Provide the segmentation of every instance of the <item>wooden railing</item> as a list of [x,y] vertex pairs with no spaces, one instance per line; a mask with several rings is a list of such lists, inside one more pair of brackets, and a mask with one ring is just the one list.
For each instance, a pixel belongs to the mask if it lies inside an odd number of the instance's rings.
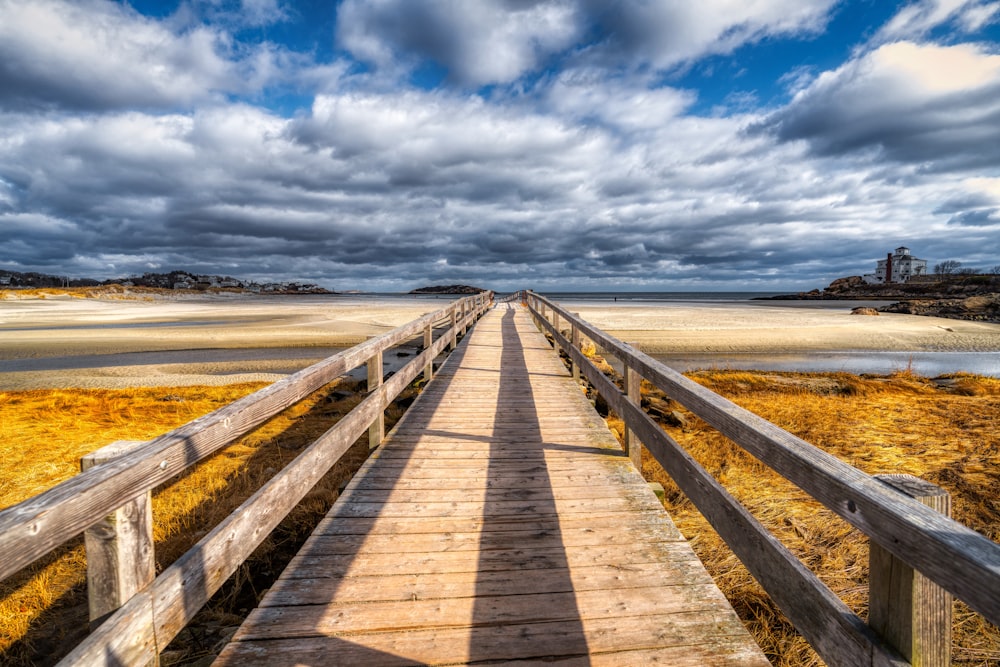
[[[368,396],[155,579],[145,581],[153,557],[151,536],[128,542],[135,546],[123,549],[124,535],[93,536],[112,542],[123,537],[117,553],[102,559],[94,548],[88,555],[98,569],[110,566],[118,571],[88,574],[88,581],[126,581],[127,591],[113,585],[98,585],[92,594],[108,598],[90,602],[93,614],[107,617],[60,664],[72,665],[130,665],[155,663],[157,656],[236,569],[367,429],[372,448],[382,442],[384,409],[422,372],[430,380],[434,358],[457,342],[458,338],[489,308],[491,295],[485,292],[454,301],[446,307],[319,362],[242,399],[124,453],[101,451],[82,473],[34,497],[0,512],[0,579],[4,579],[117,512],[117,520],[110,521],[124,534],[147,529],[149,504],[142,505],[149,490],[165,482],[345,373],[364,364],[368,367]],[[422,333],[424,350],[383,384],[382,358],[385,351]]]
[[[992,623],[1000,625],[1000,545],[931,508],[947,509],[935,487],[916,479],[873,478],[703,387],[629,345],[623,343],[538,294],[525,291],[520,295],[539,325],[570,358],[575,377],[581,372],[626,424],[628,455],[638,463],[641,442],[696,506],[820,656],[830,665],[949,665],[952,593]],[[640,408],[639,385],[643,378],[871,538],[870,623],[866,624]],[[624,392],[580,352],[581,335],[620,360],[624,368]]]

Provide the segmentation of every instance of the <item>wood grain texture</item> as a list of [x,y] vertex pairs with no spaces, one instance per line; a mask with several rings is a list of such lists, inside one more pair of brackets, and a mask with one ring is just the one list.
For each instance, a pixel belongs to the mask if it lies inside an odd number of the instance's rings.
[[400,393],[449,342],[450,336],[443,336],[386,381],[375,387],[363,401],[302,453],[153,581],[149,589],[133,597],[62,661],[60,665],[101,665],[142,664],[168,644],[223,583],[368,427],[391,399]]
[[657,500],[523,309],[502,307],[491,312],[477,324],[369,460],[218,659],[217,664],[451,664],[467,662],[564,660],[569,664],[633,664],[661,659],[673,664],[730,664],[766,666],[767,662]]
[[[945,667],[951,664],[953,605],[952,596],[875,542],[870,543],[869,624],[916,667]],[[899,492],[918,500],[946,516],[950,516],[951,510],[950,496],[947,491],[927,481],[908,475],[889,474],[876,476],[879,480]]]
[[[637,371],[647,380],[816,499],[925,576],[966,603],[995,625],[1000,623],[1000,546],[982,535],[914,500],[892,490],[870,476],[701,386],[638,350],[634,349],[583,320],[575,318],[574,322],[581,333]],[[537,294],[529,293],[526,298],[542,312],[550,310],[566,318],[570,313]],[[543,320],[541,325],[550,331],[552,326]]]
[[[143,447],[106,464],[81,473],[49,490],[0,512],[0,579],[4,579],[69,539],[74,537],[130,499],[160,484],[240,437],[284,409],[383,351],[422,333],[426,326],[445,320],[453,324],[446,336],[456,335],[456,311],[477,298],[473,296],[455,302],[444,308],[326,359],[287,377],[261,390],[153,440]],[[480,307],[470,311],[462,321],[466,326],[476,319]]]
[[[84,534],[87,563],[87,587],[89,617],[92,629],[132,597],[151,583],[155,576],[155,569],[151,492],[147,491],[127,502],[103,519],[86,530]],[[81,472],[108,462],[144,445],[145,441],[117,441],[81,458]]]
[[[904,667],[907,663],[893,648],[885,643],[814,574],[762,525],[678,444],[671,438],[634,402],[578,352],[570,351],[570,355],[579,355],[585,375],[622,419],[634,429],[649,451],[705,517],[800,632],[826,662],[832,665],[878,665]],[[566,341],[556,336],[557,344],[565,345]],[[541,322],[544,329],[549,327],[548,322]]]

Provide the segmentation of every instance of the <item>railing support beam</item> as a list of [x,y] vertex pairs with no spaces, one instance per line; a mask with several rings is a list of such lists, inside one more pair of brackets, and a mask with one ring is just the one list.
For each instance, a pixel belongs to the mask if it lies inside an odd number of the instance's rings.
[[[91,629],[100,625],[103,620],[151,583],[155,577],[155,564],[152,525],[151,492],[147,490],[126,503],[84,532],[87,563],[88,606]],[[81,472],[115,459],[147,443],[143,441],[117,441],[80,458]]]
[[[641,407],[641,386],[642,376],[634,369],[624,364],[624,379],[626,398],[635,405]],[[624,437],[625,451],[634,466],[642,474],[642,445],[634,431],[626,426]]]
[[[882,638],[896,649],[916,667],[945,667],[951,664],[951,652],[953,600],[951,595],[875,542],[870,541],[869,624]],[[951,512],[951,499],[947,491],[922,479],[908,475],[875,475],[877,479],[900,493],[915,499],[948,517]]]
[[[368,360],[367,364],[367,391],[370,393],[375,391],[382,385],[383,379],[383,354],[380,352]],[[369,427],[369,448],[374,449],[380,445],[385,435],[385,419],[384,412],[385,406],[380,410]]]
[[[429,349],[431,347],[432,341],[433,330],[431,325],[426,325],[423,336],[423,346],[425,350]],[[433,360],[429,360],[424,371],[424,380],[428,383],[432,380],[433,374]]]

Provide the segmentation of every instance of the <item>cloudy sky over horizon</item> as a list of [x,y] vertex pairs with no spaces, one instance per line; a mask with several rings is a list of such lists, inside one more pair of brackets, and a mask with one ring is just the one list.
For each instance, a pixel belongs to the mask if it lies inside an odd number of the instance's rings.
[[700,0],[302,0],[0,0],[0,269],[101,278],[179,269],[265,280],[305,280],[340,289],[405,290],[422,284],[464,282],[497,289],[582,290],[787,290],[820,287],[837,277],[873,271],[875,261],[900,244],[933,263],[952,258],[984,270],[1000,264],[1000,0]]

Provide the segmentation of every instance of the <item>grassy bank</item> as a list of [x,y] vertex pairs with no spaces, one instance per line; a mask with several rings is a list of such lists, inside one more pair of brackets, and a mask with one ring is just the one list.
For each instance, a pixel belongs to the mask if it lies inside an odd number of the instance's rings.
[[[1000,536],[1000,380],[962,375],[934,381],[904,373],[882,378],[837,374],[761,373],[714,371],[690,374],[697,381],[868,473],[911,473],[940,485],[952,492],[955,518],[998,542]],[[0,392],[0,508],[15,504],[77,473],[79,457],[117,439],[147,440],[264,386],[233,386],[106,390]],[[867,542],[864,537],[660,393],[645,386],[644,401],[663,415],[677,411],[686,423],[664,427],[861,616],[867,616]],[[154,493],[157,568],[168,565],[358,401],[355,385],[335,385],[318,392]],[[49,664],[80,640],[86,626],[83,548],[75,541],[0,585],[0,664]],[[339,483],[353,472],[368,452],[362,441],[324,479],[163,655],[165,665],[210,655],[262,593],[336,497]],[[667,488],[667,508],[770,658],[777,665],[817,665],[817,658],[654,460],[644,460],[644,475]],[[1000,664],[1000,632],[957,604],[955,660],[960,665]],[[612,418],[609,425],[620,433],[622,423]]]
[[[905,473],[919,476],[950,491],[955,519],[1000,543],[1000,380],[967,375],[931,380],[903,372],[887,377],[863,377],[847,374],[756,373],[739,371],[703,371],[689,374],[692,379],[867,473]],[[685,424],[663,426],[683,446],[862,618],[867,616],[868,544],[865,536],[658,391],[646,385],[643,401],[664,413],[678,412]],[[773,663],[790,666],[822,664],[731,552],[661,468],[648,454],[642,463],[646,479],[660,482],[667,491],[665,506]],[[958,602],[955,616],[954,663],[962,665],[1000,665],[1000,632]],[[610,418],[612,428],[621,433],[621,421]]]
[[[41,492],[78,473],[80,457],[117,439],[148,440],[265,386],[261,383],[223,386],[128,389],[122,390],[50,390],[0,393],[0,508],[7,507]],[[155,554],[158,572],[171,563],[361,400],[356,386],[351,380],[322,389],[153,492]],[[68,543],[0,585],[0,665],[50,665],[80,641],[87,631],[84,551],[81,538]],[[232,578],[162,656],[164,665],[209,655],[281,570],[336,498],[339,484],[350,477],[368,454],[367,438],[362,438],[320,482]],[[390,428],[402,411],[395,406],[386,413]],[[402,398],[412,397],[413,390],[407,390]]]

